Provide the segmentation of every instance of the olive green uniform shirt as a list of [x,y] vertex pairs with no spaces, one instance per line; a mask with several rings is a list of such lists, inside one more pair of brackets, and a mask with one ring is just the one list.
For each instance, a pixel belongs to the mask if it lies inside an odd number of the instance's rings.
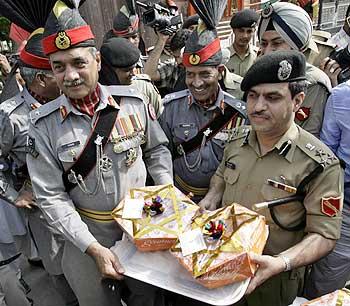
[[[223,206],[235,202],[252,209],[253,204],[294,195],[289,192],[272,186],[267,183],[267,179],[272,179],[286,185],[297,188],[301,181],[313,171],[320,164],[324,166],[324,171],[306,185],[306,195],[302,206],[301,202],[293,202],[273,208],[277,217],[284,226],[292,226],[298,224],[304,213],[304,206],[306,210],[306,227],[302,230],[295,232],[286,231],[274,224],[268,208],[259,212],[266,217],[270,233],[264,253],[272,255],[277,254],[295,245],[302,240],[306,233],[317,233],[328,239],[338,239],[340,235],[343,183],[343,174],[338,160],[327,146],[313,136],[294,124],[289,129],[276,144],[273,150],[262,156],[259,147],[255,132],[248,127],[241,127],[237,129],[230,142],[226,146],[223,159],[216,173],[220,177],[225,180],[225,188],[222,201]],[[321,211],[322,200],[330,197],[339,198],[339,209],[332,218]]]
[[254,46],[250,44],[246,54],[242,57],[238,55],[232,45],[229,49],[231,53],[231,56],[229,60],[226,64],[226,66],[229,70],[229,71],[244,77],[246,73],[251,66],[255,61],[257,56],[257,48]]

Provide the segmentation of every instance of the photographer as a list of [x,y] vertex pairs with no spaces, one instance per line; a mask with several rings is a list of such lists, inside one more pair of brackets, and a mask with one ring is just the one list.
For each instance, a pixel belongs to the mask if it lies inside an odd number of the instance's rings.
[[186,89],[185,80],[185,70],[182,65],[182,54],[185,43],[191,31],[185,29],[181,29],[171,38],[170,45],[170,49],[176,61],[170,60],[163,62],[159,61],[164,48],[169,36],[158,32],[158,40],[145,65],[145,73],[149,75],[152,81],[156,82],[157,87],[162,88],[166,88],[168,93],[174,92]]

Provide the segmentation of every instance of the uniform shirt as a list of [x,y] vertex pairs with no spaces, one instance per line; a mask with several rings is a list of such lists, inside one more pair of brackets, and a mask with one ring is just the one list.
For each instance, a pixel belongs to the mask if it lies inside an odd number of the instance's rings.
[[229,71],[241,76],[244,77],[246,73],[251,66],[255,61],[257,56],[257,48],[250,44],[249,43],[249,47],[245,55],[242,57],[238,55],[232,45],[229,49],[231,53],[231,55],[229,60],[225,65],[229,70]]
[[[40,103],[35,100],[25,87],[22,91],[12,98],[0,104],[0,109],[4,112],[1,117],[2,124],[0,124],[0,133],[3,137],[0,137],[0,159],[3,166],[9,165],[7,157],[10,157],[18,169],[26,164],[27,137],[29,125],[29,119],[28,115],[30,111],[39,107],[40,107]],[[11,201],[16,200],[18,193],[14,188],[9,175],[11,168],[4,172],[0,172],[0,189],[2,189],[2,195]],[[3,116],[8,116],[9,120],[6,120]]]
[[[235,127],[235,124],[244,124],[245,110],[245,103],[234,98],[220,89],[216,102],[210,108],[206,109],[195,101],[189,90],[186,90],[168,95],[163,100],[164,110],[160,120],[163,129],[169,140],[169,147],[171,152],[174,153],[179,143],[185,142],[195,137],[200,130],[209,122],[213,119],[216,114],[224,111],[225,104],[229,105],[238,111],[240,119],[233,123],[230,122],[225,131],[220,132],[209,141],[202,148],[198,148],[192,152],[186,155],[186,161],[184,156],[174,160],[173,164],[175,176],[179,176],[184,182],[193,187],[206,188],[209,186],[210,178],[215,172],[222,158],[224,148],[228,135],[226,132]],[[198,158],[201,160],[196,169],[191,171],[188,165],[193,165]],[[187,194],[188,191],[178,184],[175,179],[175,185]]]
[[152,104],[158,119],[159,117],[163,111],[163,106],[162,102],[161,97],[157,89],[153,84],[149,76],[145,74],[139,74],[135,76],[135,77],[132,81],[132,82],[131,86],[136,89],[140,94],[141,92],[144,98],[144,102],[148,105],[149,104]]
[[[270,233],[264,253],[271,255],[278,254],[301,241],[306,233],[317,233],[329,239],[338,239],[340,234],[342,200],[338,200],[340,205],[334,217],[330,217],[321,212],[322,199],[332,197],[337,198],[342,197],[343,174],[338,160],[326,145],[293,123],[288,131],[284,134],[271,151],[262,156],[259,147],[255,132],[246,127],[240,128],[225,149],[223,159],[216,173],[220,177],[224,179],[225,187],[222,202],[223,206],[235,202],[252,209],[253,204],[289,196],[293,194],[267,184],[267,179],[272,179],[283,184],[297,188],[303,179],[307,176],[321,163],[325,165],[323,172],[306,185],[306,196],[303,203],[307,213],[306,226],[304,230],[294,232],[286,231],[279,227],[273,222],[268,208],[258,212],[266,217]],[[294,226],[298,224],[304,212],[303,206],[298,202],[293,202],[273,208],[277,217],[283,226]]]
[[320,132],[322,125],[323,118],[325,105],[331,89],[330,81],[327,75],[322,71],[318,68],[314,66],[307,63],[306,66],[306,77],[308,84],[306,95],[304,100],[300,108],[296,114],[295,122],[304,129],[315,136],[315,137],[319,138]]
[[[168,142],[157,121],[150,118],[145,103],[135,93],[134,89],[124,86],[112,86],[108,87],[100,86],[101,90],[100,102],[96,110],[93,119],[81,113],[71,105],[67,98],[63,96],[31,113],[31,123],[29,133],[32,144],[32,154],[28,154],[27,163],[38,205],[43,211],[48,221],[62,233],[69,240],[84,253],[92,242],[97,240],[106,247],[110,247],[121,238],[122,233],[116,222],[110,220],[110,213],[127,193],[129,189],[144,186],[146,178],[146,163],[148,170],[156,184],[165,184],[172,183],[172,177],[171,156],[166,146]],[[112,107],[119,109],[118,115],[109,140],[103,150],[103,154],[111,160],[111,167],[101,171],[100,187],[92,197],[77,186],[67,193],[61,175],[72,166],[83,149],[101,109],[105,108],[108,104]],[[96,175],[96,167],[89,174],[84,180],[84,184],[91,192],[97,185],[100,177]],[[78,213],[75,209],[81,209],[109,217],[109,221],[101,222],[94,217],[88,217]],[[137,153],[131,165],[127,165],[131,150]],[[111,95],[120,97],[119,105],[112,99]]]
[[229,71],[227,67],[225,67],[224,76],[223,80],[225,91],[237,99],[242,99],[243,97],[243,93],[240,88],[241,83],[243,79],[242,77],[236,74]]
[[345,182],[350,182],[350,120],[349,122],[350,114],[350,82],[348,81],[339,85],[333,89],[326,105],[325,113],[321,133],[321,140],[330,147],[333,152],[341,159],[345,162],[346,166],[345,171]]

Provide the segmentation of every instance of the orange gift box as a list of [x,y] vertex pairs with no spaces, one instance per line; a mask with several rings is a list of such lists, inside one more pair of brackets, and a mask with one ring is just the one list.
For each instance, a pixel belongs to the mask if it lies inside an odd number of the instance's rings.
[[152,216],[144,211],[141,218],[137,219],[126,219],[122,217],[124,207],[125,199],[122,200],[117,207],[113,210],[112,215],[122,229],[129,237],[140,251],[151,251],[168,250],[175,244],[178,238],[178,234],[182,232],[191,222],[192,217],[194,216],[199,207],[173,185],[162,185],[160,186],[153,186],[131,189],[128,193],[127,197],[134,199],[142,199],[146,202],[151,200],[158,196],[162,199],[163,212],[157,215]]
[[[201,228],[204,236],[207,249],[183,257],[180,242],[172,248],[171,252],[199,283],[208,288],[216,288],[244,280],[254,275],[257,266],[250,261],[249,252],[253,252],[261,255],[268,237],[268,230],[264,217],[238,204],[233,204],[211,212],[206,212],[202,215],[195,218],[192,224],[192,229]],[[206,237],[208,224],[220,224],[224,224],[224,229],[220,238],[215,239]]]
[[302,306],[350,306],[350,290],[344,288],[328,294],[310,301],[302,304]]

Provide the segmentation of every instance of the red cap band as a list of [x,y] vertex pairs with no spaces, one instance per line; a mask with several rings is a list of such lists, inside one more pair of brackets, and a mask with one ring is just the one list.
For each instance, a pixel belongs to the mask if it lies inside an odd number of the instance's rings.
[[54,52],[65,50],[73,46],[90,39],[94,39],[95,37],[93,34],[89,25],[83,26],[68,30],[59,32],[51,35],[43,39],[42,42],[43,49],[45,54],[48,55]]
[[139,24],[139,20],[138,16],[137,16],[133,24],[130,26],[125,30],[118,31],[118,30],[113,29],[113,33],[117,36],[124,37],[126,37],[131,34],[135,32],[138,28]]
[[219,51],[221,50],[220,40],[221,39],[217,38],[215,40],[208,45],[202,49],[193,53],[184,53],[182,62],[185,67],[188,67],[197,66],[205,62],[211,57]]
[[20,51],[20,58],[22,62],[33,67],[34,68],[47,70],[51,70],[51,66],[48,58],[45,58],[37,56],[27,52],[25,49],[22,49],[21,53]]

